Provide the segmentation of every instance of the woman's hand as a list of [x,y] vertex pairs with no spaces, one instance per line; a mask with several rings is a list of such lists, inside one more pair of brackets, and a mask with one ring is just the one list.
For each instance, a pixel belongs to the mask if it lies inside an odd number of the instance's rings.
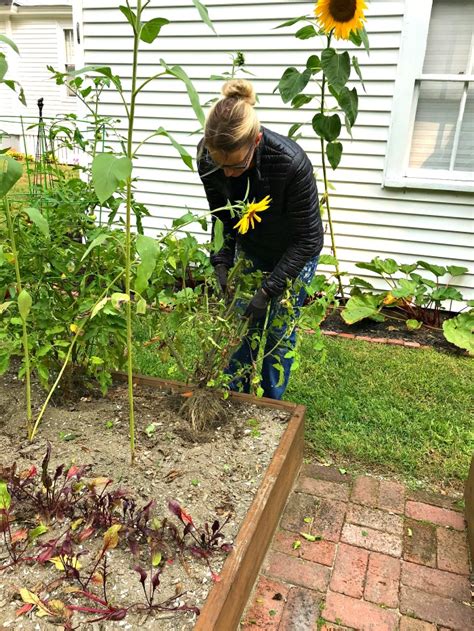
[[271,299],[270,297],[262,287],[255,294],[249,303],[246,310],[244,314],[245,317],[251,318],[254,320],[259,320],[264,318],[266,314],[269,303]]

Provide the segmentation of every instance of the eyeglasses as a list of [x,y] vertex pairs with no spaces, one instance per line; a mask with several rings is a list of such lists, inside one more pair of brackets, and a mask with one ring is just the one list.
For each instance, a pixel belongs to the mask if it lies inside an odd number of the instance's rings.
[[227,168],[228,169],[238,170],[243,171],[248,168],[253,157],[254,152],[256,147],[252,145],[246,155],[244,159],[241,163],[232,165],[228,164],[219,164],[215,162],[209,153],[209,161],[215,166],[211,170],[201,176],[202,177],[209,175],[213,173],[218,170]]

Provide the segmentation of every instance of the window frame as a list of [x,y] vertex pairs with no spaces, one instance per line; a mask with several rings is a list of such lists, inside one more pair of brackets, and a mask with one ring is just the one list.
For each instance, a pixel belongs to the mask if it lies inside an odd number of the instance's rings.
[[[75,34],[74,30],[73,25],[67,26],[61,26],[61,30],[63,46],[63,56],[64,62],[62,65],[64,68],[65,72],[69,72],[68,66],[74,66],[74,70],[76,68],[75,59],[75,53],[74,56],[74,63],[68,63],[67,49],[66,40],[66,31],[70,31],[72,35],[72,43],[74,53],[75,51]],[[75,93],[66,84],[66,96],[68,99],[76,97]]]
[[428,169],[413,169],[408,167],[418,101],[419,81],[447,80],[470,82],[470,89],[474,89],[474,75],[423,74],[423,69],[433,3],[433,0],[418,0],[405,3],[405,9],[397,77],[394,88],[394,93],[383,179],[383,186],[389,188],[415,188],[450,191],[474,192],[474,173],[459,172],[456,177],[450,177],[450,172],[446,170]]

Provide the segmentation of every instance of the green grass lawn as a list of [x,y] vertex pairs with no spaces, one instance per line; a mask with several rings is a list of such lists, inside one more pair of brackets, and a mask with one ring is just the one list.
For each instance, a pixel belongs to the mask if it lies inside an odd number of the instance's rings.
[[[300,367],[293,375],[285,399],[307,405],[306,440],[311,453],[321,459],[334,461],[345,467],[398,475],[409,481],[460,490],[467,473],[474,446],[473,386],[474,380],[474,363],[471,358],[454,356],[428,349],[410,349],[342,339],[326,339],[327,360],[320,364],[312,348],[312,336],[306,335],[302,338]],[[136,368],[139,372],[165,377],[180,378],[179,373],[171,363],[163,364],[153,349],[137,346]]]

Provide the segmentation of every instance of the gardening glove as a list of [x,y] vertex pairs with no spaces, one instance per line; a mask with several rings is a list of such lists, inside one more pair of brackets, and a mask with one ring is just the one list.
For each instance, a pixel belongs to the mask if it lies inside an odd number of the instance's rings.
[[217,264],[214,268],[217,280],[222,292],[222,294],[226,294],[228,281],[228,268],[223,264]]
[[261,287],[255,294],[250,301],[244,314],[244,317],[252,318],[254,320],[260,320],[264,318],[266,314],[268,305],[271,299],[271,297]]

